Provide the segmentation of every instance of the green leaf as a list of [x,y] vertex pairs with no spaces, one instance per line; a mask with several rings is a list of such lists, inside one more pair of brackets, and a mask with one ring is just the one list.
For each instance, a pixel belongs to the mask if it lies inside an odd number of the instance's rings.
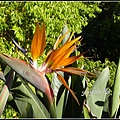
[[4,85],[2,90],[0,94],[0,117],[5,107],[7,100],[9,96],[10,90],[11,89],[14,78],[14,72],[15,71],[11,70],[8,75],[6,81],[5,85]]
[[[62,84],[57,77],[57,75],[58,74],[54,73],[53,74],[51,85],[52,89],[54,93],[54,97],[55,95],[54,99],[56,99],[54,101],[56,106],[58,92],[60,87]],[[61,117],[61,111],[58,112],[57,110],[59,109],[56,109],[57,114],[56,112],[57,116],[57,117]],[[63,76],[63,72],[61,72],[62,74]],[[59,107],[62,107],[62,103],[61,106]]]
[[[34,93],[27,83],[21,78],[20,77],[18,78],[17,79],[16,83],[21,81],[22,83],[18,86],[14,88],[15,93],[14,98],[16,104],[20,112],[22,117],[25,118],[29,117],[34,118],[50,118],[50,114],[49,113],[45,107],[42,103]],[[15,96],[16,95],[18,96]]]
[[119,107],[119,103],[120,89],[120,58],[118,64],[117,68],[116,75],[113,86],[113,92],[111,97],[110,98],[110,117],[112,117],[116,114],[114,113],[117,113]]
[[107,88],[106,90],[106,94],[107,92],[104,105],[103,111],[104,109],[104,111],[109,113],[109,100],[110,92]]
[[[68,94],[64,94],[69,91],[65,89],[63,85],[62,87],[62,84],[57,77],[56,73],[53,73],[53,77],[52,81],[51,86],[53,90],[55,97],[54,96],[56,105],[57,118],[62,118],[63,111],[66,105],[67,100],[67,96],[66,95]],[[63,76],[64,75],[63,72],[58,72]]]
[[[5,82],[6,81],[5,76],[10,72],[11,68],[7,65],[5,65],[5,63],[0,63],[3,65],[4,64],[4,69],[3,67],[1,72],[0,70],[0,78]],[[3,71],[5,72],[2,72]]]
[[27,101],[28,104],[26,108],[22,113],[23,113],[22,116],[23,117],[24,115],[24,118],[33,118],[33,113],[34,115],[32,105],[28,102]]
[[52,104],[49,109],[50,113],[50,117],[53,118],[57,118],[56,107],[56,102],[57,101],[53,100]]
[[[51,86],[53,90],[55,98],[56,98],[60,87],[62,84],[57,77],[57,74],[55,73],[53,73],[52,82],[51,81]],[[63,72],[60,72],[62,76],[63,76]]]
[[67,89],[65,89],[62,94],[59,101],[58,102],[57,106],[56,107],[57,114],[57,118],[62,118],[63,111],[64,105],[63,107],[64,103],[65,95],[65,90]]
[[107,95],[106,90],[106,86],[109,79],[109,74],[110,76],[109,69],[107,66],[100,74],[94,84],[91,91],[90,91],[89,95],[87,99],[87,103],[91,111],[97,118],[101,118],[104,104],[105,103],[106,93]]

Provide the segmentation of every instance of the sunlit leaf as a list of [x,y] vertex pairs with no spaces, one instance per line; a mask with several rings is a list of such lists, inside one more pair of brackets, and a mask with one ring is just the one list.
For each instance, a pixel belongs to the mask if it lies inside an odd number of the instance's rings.
[[115,114],[116,113],[117,113],[119,106],[120,92],[120,58],[119,61],[117,68],[116,75],[113,87],[113,92],[111,97],[110,98],[110,105],[109,103],[110,107],[110,115],[112,118]]
[[100,74],[97,79],[93,86],[91,92],[90,90],[89,95],[87,99],[87,104],[89,107],[92,113],[96,116],[98,117],[96,118],[101,118],[104,105],[107,92],[106,91],[106,86],[109,79],[109,74],[110,76],[109,69],[107,66]]
[[[24,81],[22,78],[17,78],[17,81],[15,82],[20,82],[20,81],[22,82],[20,86],[19,84],[19,86],[14,88],[14,90],[18,90],[24,93],[21,94],[20,93],[16,91],[15,94],[19,95],[18,96],[18,97],[14,95],[14,99],[17,106],[21,114],[21,117],[26,118],[26,117],[37,118],[49,118],[50,116],[49,112],[47,110],[40,100],[38,98],[34,93],[27,83],[25,82]],[[19,96],[20,95],[20,98]]]
[[[66,44],[64,43],[69,39],[70,35],[70,32],[68,32],[68,33],[64,38],[62,42],[62,44]],[[62,32],[62,36],[63,35],[69,30],[67,26],[68,25],[64,25]]]

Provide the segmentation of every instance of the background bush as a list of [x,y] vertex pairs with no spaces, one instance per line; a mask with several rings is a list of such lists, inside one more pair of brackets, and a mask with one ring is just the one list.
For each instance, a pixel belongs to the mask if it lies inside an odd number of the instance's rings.
[[[46,33],[47,43],[44,54],[39,58],[39,63],[41,63],[47,53],[52,47],[54,43],[59,35],[64,25],[67,24],[68,28],[72,31],[76,32],[76,36],[81,35],[83,36],[83,40],[81,45],[80,52],[90,49],[91,51],[85,56],[93,56],[95,57],[89,60],[87,59],[79,61],[79,66],[84,65],[86,69],[92,72],[96,72],[98,74],[108,65],[110,69],[110,79],[108,84],[109,88],[113,85],[116,68],[116,64],[118,61],[120,50],[119,46],[120,42],[119,41],[120,37],[119,35],[120,23],[119,25],[120,19],[120,10],[119,12],[120,3],[94,2],[57,2],[51,1],[53,2],[0,2],[0,49],[1,53],[5,53],[14,57],[20,58],[21,59],[25,59],[21,52],[20,53],[8,36],[9,33],[18,43],[22,47],[28,50],[30,55],[30,46],[35,28],[37,20],[41,24],[44,20],[46,27]],[[90,79],[92,80],[88,81],[89,89],[94,83],[94,79]],[[2,117],[13,117],[13,114],[6,115],[6,112],[4,112]],[[10,109],[7,105],[5,111],[10,110]]]
[[5,53],[14,54],[11,52],[15,52],[15,48],[9,40],[11,39],[7,38],[6,32],[16,39],[19,44],[20,45],[25,48],[29,50],[31,41],[33,36],[33,33],[35,29],[36,23],[38,21],[40,25],[44,21],[46,26],[46,30],[47,44],[46,51],[47,51],[51,48],[61,31],[64,24],[67,24],[69,29],[72,31],[77,32],[81,32],[82,28],[86,26],[88,23],[89,18],[94,18],[96,17],[96,13],[100,13],[101,9],[98,7],[99,3],[97,2],[90,3],[86,2],[37,2],[1,2],[0,5],[1,9],[0,10],[0,25],[1,23],[0,30],[1,37],[0,40],[1,44],[0,47],[1,51]]

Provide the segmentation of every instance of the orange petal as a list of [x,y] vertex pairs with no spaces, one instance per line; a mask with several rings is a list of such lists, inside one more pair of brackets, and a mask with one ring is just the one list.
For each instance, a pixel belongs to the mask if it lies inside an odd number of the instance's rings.
[[87,73],[91,73],[90,72],[79,68],[69,67],[65,67],[67,68],[60,68],[55,70],[57,71],[61,71],[69,73],[78,75],[83,76],[87,74]]
[[77,98],[72,90],[70,89],[65,80],[61,75],[57,73],[57,76],[58,78],[61,82],[70,92],[75,99],[78,104],[80,105],[80,104]]
[[58,57],[55,59],[52,65],[55,66],[57,66],[62,59],[68,58],[73,51],[76,47],[76,45],[75,45],[71,47],[64,52]]
[[51,67],[51,69],[55,70],[53,69],[57,68],[61,68],[60,67],[69,65],[75,62],[79,57],[80,56],[73,56],[65,59],[61,59],[63,60],[59,61],[59,63],[55,64],[54,61]]
[[35,32],[33,38],[31,46],[31,52],[33,60],[35,60],[43,53],[46,41],[45,38],[45,26],[44,22],[40,31],[39,24],[37,23]]
[[45,29],[45,24],[43,23],[40,35],[41,35],[41,45],[40,49],[41,47],[40,52],[40,56],[43,52],[46,44],[46,42]]
[[56,66],[59,62],[60,61],[62,60],[60,59],[64,59],[69,57],[72,52],[73,52],[76,47],[76,45],[74,45],[62,53],[59,57],[57,57],[54,61],[50,62],[46,61],[48,60],[50,55],[51,55],[52,52],[55,52],[55,50],[53,50],[49,51],[45,60],[45,62],[49,64],[50,66],[50,63],[54,63],[54,66]]
[[56,63],[56,61],[54,64],[54,61],[51,67],[52,70],[55,70],[56,68],[60,68],[60,67],[69,65],[73,63],[78,59],[79,59],[79,57],[86,53],[87,52],[89,52],[87,51],[85,52],[84,52],[77,56],[74,56],[67,58],[59,60],[60,61]]
[[78,37],[73,40],[64,44],[63,46],[53,52],[52,53],[49,57],[48,62],[53,62],[56,58],[57,60],[57,56],[58,57],[65,51],[69,48],[77,41],[82,37]]

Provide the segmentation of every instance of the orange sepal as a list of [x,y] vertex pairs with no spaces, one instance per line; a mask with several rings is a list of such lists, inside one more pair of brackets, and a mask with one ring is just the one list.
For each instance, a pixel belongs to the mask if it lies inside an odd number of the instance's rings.
[[66,43],[61,47],[53,52],[51,54],[49,57],[47,62],[49,63],[50,62],[54,62],[54,60],[58,58],[61,54],[71,47],[74,43],[80,39],[82,37],[78,37],[76,38],[71,41]]
[[40,30],[39,25],[37,22],[36,27],[36,29],[34,34],[31,46],[31,52],[33,60],[37,60],[38,57],[43,53],[46,41],[45,36],[45,24],[43,23],[42,27]]
[[80,104],[77,98],[72,90],[70,89],[65,80],[61,75],[56,72],[57,74],[58,79],[61,81],[61,82],[70,92],[78,104],[79,106]]
[[56,69],[56,71],[60,71],[69,73],[78,75],[83,76],[85,76],[87,74],[92,74],[90,75],[94,76],[94,74],[89,72],[89,71],[81,69],[81,68],[67,67],[66,68],[62,68]]
[[59,62],[55,63],[57,62],[53,62],[52,66],[51,67],[52,70],[55,70],[56,68],[60,68],[60,67],[69,65],[73,63],[77,60],[78,60],[80,56],[81,56],[87,52],[89,51],[86,51],[77,56],[74,56],[67,58],[59,60]]

